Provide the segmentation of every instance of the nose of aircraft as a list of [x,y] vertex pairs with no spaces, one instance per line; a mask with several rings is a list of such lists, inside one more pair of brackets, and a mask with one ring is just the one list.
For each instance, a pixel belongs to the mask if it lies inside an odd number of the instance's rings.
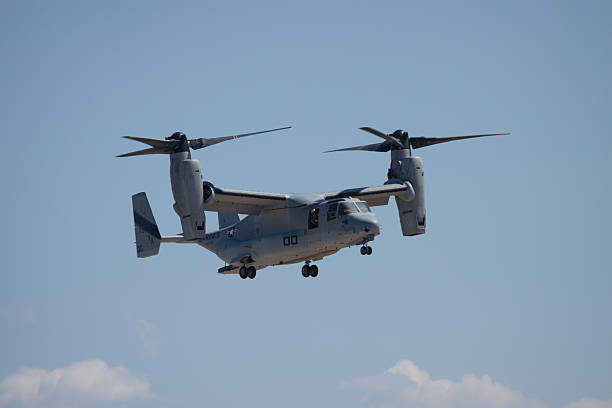
[[373,214],[354,214],[354,221],[357,231],[361,232],[361,231],[365,232],[369,235],[380,235],[380,227],[378,222],[376,218]]
[[[379,235],[380,233],[380,227],[378,222],[376,221],[378,220],[372,220],[365,229],[365,231],[371,233],[369,234]],[[367,230],[369,229],[370,231]]]

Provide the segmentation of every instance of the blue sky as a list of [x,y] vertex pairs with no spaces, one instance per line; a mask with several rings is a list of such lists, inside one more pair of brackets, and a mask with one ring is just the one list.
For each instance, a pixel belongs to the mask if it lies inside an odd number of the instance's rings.
[[[609,2],[311,2],[5,2],[0,5],[0,107],[6,151],[0,163],[3,267],[0,277],[0,406],[268,406],[509,407],[612,407],[612,277],[610,264],[612,123],[612,8]],[[325,191],[385,182],[388,154],[362,152],[321,155],[322,150],[378,141],[356,128],[366,125],[388,131],[404,128],[412,135],[440,136],[510,130],[511,136],[434,146],[418,151],[426,167],[428,232],[422,237],[402,237],[395,206],[375,208],[384,232],[374,241],[374,256],[363,258],[354,247],[319,262],[319,278],[303,280],[296,265],[266,269],[253,281],[215,274],[222,261],[195,246],[163,246],[159,256],[143,260],[135,257],[130,195],[146,190],[162,233],[175,234],[181,227],[171,207],[168,158],[157,156],[123,159],[114,156],[140,147],[118,137],[125,134],[162,138],[179,129],[192,137],[214,137],[287,125],[292,130],[230,142],[196,152],[206,179],[219,186],[277,192]]]

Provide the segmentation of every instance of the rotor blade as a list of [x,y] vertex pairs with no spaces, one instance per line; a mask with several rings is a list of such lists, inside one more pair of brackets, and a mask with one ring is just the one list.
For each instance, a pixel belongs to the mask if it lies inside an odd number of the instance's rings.
[[144,138],[131,136],[123,136],[123,138],[124,138],[136,141],[147,144],[153,147],[164,149],[167,149],[173,141],[169,141],[161,139]]
[[436,144],[441,143],[472,138],[503,135],[508,135],[511,133],[496,133],[492,134],[486,134],[468,135],[462,136],[442,137],[438,138],[426,137],[410,137],[410,143],[412,148],[416,149]]
[[140,155],[157,154],[163,154],[166,152],[154,147],[151,148],[149,148],[141,150],[118,155],[115,157],[127,157]]
[[323,153],[343,151],[369,151],[382,152],[386,152],[390,150],[390,144],[387,142],[380,143],[358,146],[325,151]]
[[191,147],[195,150],[222,142],[243,137],[265,133],[276,131],[283,130],[291,128],[290,126],[261,131],[254,132],[235,135],[221,137],[211,138],[204,138],[194,139],[190,140]]
[[395,138],[391,136],[377,130],[370,127],[361,127],[360,129],[375,135],[384,139],[393,145],[402,149],[405,148],[402,143]]

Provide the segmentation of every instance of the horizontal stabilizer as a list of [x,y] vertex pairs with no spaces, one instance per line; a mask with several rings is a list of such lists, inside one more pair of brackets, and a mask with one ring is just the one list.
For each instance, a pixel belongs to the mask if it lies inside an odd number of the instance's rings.
[[219,229],[221,229],[237,224],[240,220],[238,214],[225,213],[219,212],[218,217]]
[[142,192],[132,196],[134,222],[135,226],[135,230],[137,253],[138,258],[150,257],[158,254],[161,241],[161,236],[147,198],[146,193]]
[[183,235],[175,235],[173,236],[162,236],[161,238],[161,242],[164,243],[191,243],[194,241],[186,240]]

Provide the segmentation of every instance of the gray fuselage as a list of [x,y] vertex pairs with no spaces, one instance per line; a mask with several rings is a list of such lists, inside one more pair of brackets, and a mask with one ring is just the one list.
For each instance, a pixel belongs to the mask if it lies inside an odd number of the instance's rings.
[[228,264],[249,263],[259,270],[272,265],[280,265],[320,259],[345,247],[367,243],[380,233],[380,227],[375,215],[363,201],[350,198],[332,200],[296,208],[285,208],[267,211],[259,215],[250,215],[233,225],[207,234],[197,243],[211,251]]

